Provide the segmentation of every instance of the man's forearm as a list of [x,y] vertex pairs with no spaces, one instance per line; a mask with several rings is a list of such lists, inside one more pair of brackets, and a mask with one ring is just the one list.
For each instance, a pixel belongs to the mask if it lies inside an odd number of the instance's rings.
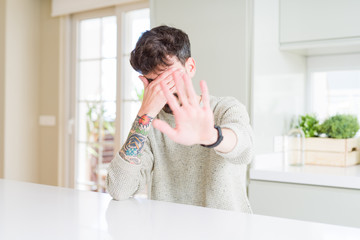
[[235,133],[230,129],[226,128],[222,128],[223,140],[218,146],[214,148],[216,150],[223,153],[227,153],[233,150],[235,147],[238,141]]
[[143,150],[144,145],[147,139],[147,136],[149,132],[153,118],[145,114],[140,117],[141,116],[137,116],[130,131],[129,135],[125,143],[119,153],[122,158],[132,164],[136,164],[137,165],[141,164],[141,161],[139,157],[140,157]]

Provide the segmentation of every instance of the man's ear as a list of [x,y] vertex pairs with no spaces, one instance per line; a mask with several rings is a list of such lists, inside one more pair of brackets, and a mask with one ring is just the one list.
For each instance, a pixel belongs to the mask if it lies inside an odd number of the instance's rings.
[[195,74],[196,70],[196,66],[195,61],[192,57],[190,57],[186,60],[185,64],[185,68],[190,77],[193,78]]

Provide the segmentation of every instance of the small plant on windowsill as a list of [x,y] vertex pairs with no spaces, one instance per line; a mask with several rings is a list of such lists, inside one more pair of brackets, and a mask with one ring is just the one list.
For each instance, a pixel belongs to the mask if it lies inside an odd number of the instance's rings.
[[329,138],[342,139],[353,138],[357,133],[359,129],[359,125],[357,117],[353,115],[342,114],[338,114],[329,118],[322,123],[319,128],[320,132],[326,134]]
[[318,137],[320,133],[319,130],[319,121],[316,116],[315,114],[305,114],[307,115],[299,116],[297,128],[301,128],[303,131],[306,138],[311,137]]
[[142,101],[144,96],[144,89],[140,90],[139,90],[135,88],[135,91],[137,95],[139,101]]
[[353,115],[339,114],[326,119],[321,125],[314,115],[308,115],[300,116],[297,127],[302,129],[305,134],[305,164],[323,165],[332,166],[346,166],[355,165],[360,163],[359,152],[359,139],[355,137],[359,129],[359,125],[357,117]]

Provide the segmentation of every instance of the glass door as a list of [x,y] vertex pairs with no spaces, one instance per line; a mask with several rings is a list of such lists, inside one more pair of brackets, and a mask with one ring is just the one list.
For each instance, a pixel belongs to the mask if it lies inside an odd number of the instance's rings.
[[105,173],[106,164],[110,162],[114,155],[114,148],[116,109],[117,69],[117,21],[116,16],[107,16],[80,20],[78,24],[78,47],[77,70],[76,118],[76,188],[85,190],[104,191]]
[[105,179],[107,174],[106,169],[116,153],[120,150],[121,145],[126,139],[132,124],[140,107],[143,93],[143,87],[138,75],[131,67],[129,61],[130,53],[142,33],[150,28],[149,9],[135,6],[128,8],[116,8],[90,13],[78,14],[73,17],[74,51],[74,71],[73,75],[74,79],[71,104],[74,127],[70,149],[72,150],[75,185],[76,189],[106,192]]

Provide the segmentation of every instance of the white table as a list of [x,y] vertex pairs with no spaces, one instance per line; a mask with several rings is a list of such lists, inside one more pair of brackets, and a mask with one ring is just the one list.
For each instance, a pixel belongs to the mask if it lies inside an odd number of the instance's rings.
[[344,227],[255,215],[250,215],[234,212],[170,203],[140,199],[131,199],[124,201],[113,201],[109,195],[100,193],[88,192],[49,186],[5,180],[0,180],[0,240],[20,239],[49,240],[59,239],[63,240],[78,239],[140,239],[173,240],[178,239],[185,240],[240,239],[247,240],[254,239],[259,240],[304,239],[308,240],[337,239],[356,240],[360,239],[360,229]]

